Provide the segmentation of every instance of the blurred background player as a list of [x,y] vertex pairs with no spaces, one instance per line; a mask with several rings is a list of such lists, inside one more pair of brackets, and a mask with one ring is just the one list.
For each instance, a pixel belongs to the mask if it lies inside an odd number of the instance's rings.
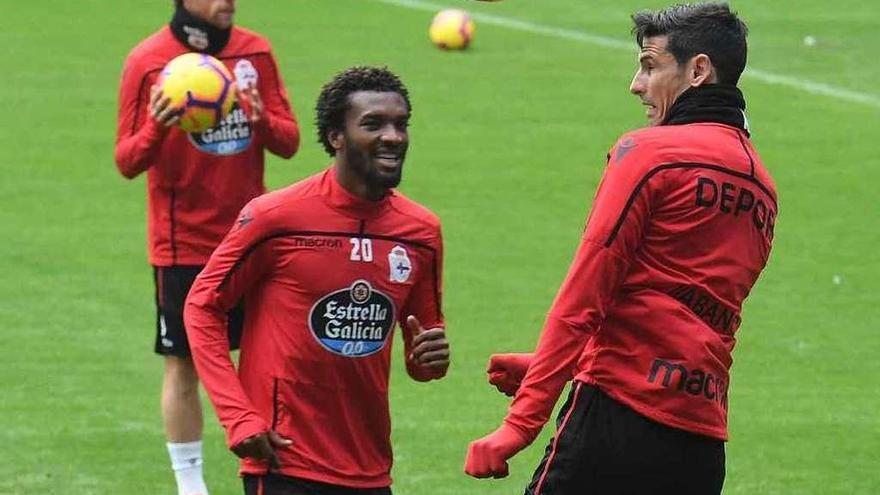
[[[574,378],[571,392],[559,415],[556,433],[526,492],[531,495],[678,493],[683,494],[720,494],[725,474],[729,370],[742,305],[769,258],[777,210],[775,185],[749,140],[744,99],[736,85],[746,63],[746,26],[724,3],[677,5],[661,11],[635,13],[633,30],[640,48],[639,66],[629,89],[644,103],[650,127],[626,134],[613,146],[576,257],[547,317],[535,354],[529,362],[520,355],[496,356],[490,364],[490,380],[503,391],[517,392],[501,428],[470,445],[464,470],[475,478],[507,476],[507,460],[533,441],[548,418],[566,382]],[[517,391],[518,376],[526,372]]]
[[[334,159],[329,169],[291,186],[251,201],[198,277],[186,302],[185,321],[197,369],[227,434],[228,447],[240,457],[246,495],[390,495],[392,457],[388,389],[393,327],[400,322],[407,371],[414,380],[427,381],[444,377],[450,357],[441,307],[442,241],[439,220],[433,213],[397,192],[408,147],[408,125],[411,109],[407,90],[396,75],[384,68],[354,67],[339,74],[323,88],[316,105],[319,140]],[[224,315],[244,296],[247,309],[237,375],[230,358]]]
[[[298,149],[299,131],[269,43],[264,37],[233,25],[235,0],[177,0],[172,22],[136,45],[125,61],[119,95],[119,108],[115,160],[122,175],[130,179],[147,171],[149,261],[155,271],[157,322],[155,352],[166,357],[161,402],[168,448],[180,495],[207,494],[202,474],[202,418],[197,378],[190,355],[182,320],[183,304],[191,283],[235,219],[243,204],[266,191],[263,182],[264,149],[287,159]],[[192,51],[209,53],[226,63],[235,76],[240,100],[220,125],[203,133],[189,135],[176,127],[178,113],[154,85],[164,65],[177,55]],[[241,325],[241,307],[230,314],[231,339],[236,346]]]

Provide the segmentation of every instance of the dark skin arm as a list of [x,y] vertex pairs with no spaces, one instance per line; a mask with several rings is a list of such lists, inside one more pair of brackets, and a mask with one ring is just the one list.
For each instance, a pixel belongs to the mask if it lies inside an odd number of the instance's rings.
[[250,458],[258,460],[264,460],[269,462],[270,469],[276,469],[280,468],[280,463],[275,450],[281,448],[285,448],[291,445],[292,441],[281,436],[273,430],[268,432],[250,437],[230,449],[240,458]]
[[409,359],[412,363],[442,375],[444,374],[450,363],[450,353],[449,344],[444,329],[440,328],[425,329],[415,316],[410,315],[405,322],[413,335],[412,348]]

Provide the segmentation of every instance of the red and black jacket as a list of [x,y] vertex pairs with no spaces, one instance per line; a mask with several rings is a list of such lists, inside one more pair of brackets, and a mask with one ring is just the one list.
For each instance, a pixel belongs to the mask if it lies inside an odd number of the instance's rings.
[[238,79],[255,80],[265,107],[264,117],[257,125],[251,125],[243,109],[237,105],[221,124],[203,133],[189,134],[178,128],[164,129],[149,116],[150,90],[167,61],[191,49],[173,36],[171,28],[166,26],[137,45],[125,61],[119,93],[119,108],[115,160],[120,173],[129,179],[147,171],[149,262],[156,266],[185,265],[203,265],[234,221],[239,210],[251,199],[265,192],[264,179],[264,149],[284,158],[292,157],[299,145],[299,130],[269,42],[264,37],[245,29],[233,26],[228,42],[215,56],[226,64]]
[[767,262],[771,248],[778,209],[774,183],[750,141],[739,108],[728,113],[739,116],[739,124],[696,121],[637,130],[621,137],[612,149],[577,253],[548,315],[532,364],[505,420],[532,440],[546,421],[565,383],[573,378],[596,386],[613,398],[657,422],[710,437],[726,440],[729,374],[742,305]]

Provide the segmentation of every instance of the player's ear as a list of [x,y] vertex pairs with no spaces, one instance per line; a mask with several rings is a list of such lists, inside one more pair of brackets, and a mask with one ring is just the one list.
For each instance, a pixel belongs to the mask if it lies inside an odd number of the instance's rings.
[[328,140],[331,146],[335,150],[340,150],[343,148],[344,140],[344,136],[342,131],[337,129],[330,129],[327,134]]
[[714,67],[709,56],[701,52],[692,58],[690,64],[690,84],[693,88],[705,84],[710,84],[715,82],[715,72]]

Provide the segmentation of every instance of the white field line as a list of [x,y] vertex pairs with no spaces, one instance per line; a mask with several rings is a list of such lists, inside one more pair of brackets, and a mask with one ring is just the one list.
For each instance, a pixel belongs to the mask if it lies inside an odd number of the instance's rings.
[[[471,13],[472,17],[480,23],[498,26],[530,33],[580,42],[608,48],[635,52],[635,44],[632,42],[576,30],[548,26],[520,20],[482,13]],[[880,96],[841,88],[792,76],[787,76],[748,67],[744,73],[746,77],[769,84],[787,87],[813,94],[880,108]],[[418,10],[435,12],[448,7],[448,6],[422,0],[375,0],[386,4]]]

